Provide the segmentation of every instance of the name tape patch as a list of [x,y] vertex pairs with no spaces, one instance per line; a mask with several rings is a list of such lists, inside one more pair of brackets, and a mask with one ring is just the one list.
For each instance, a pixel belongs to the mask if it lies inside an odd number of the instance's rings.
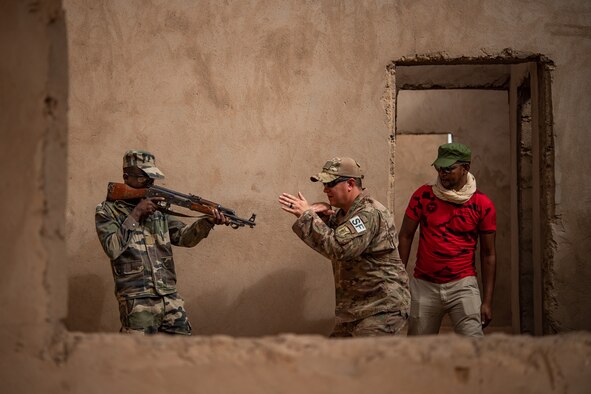
[[358,233],[360,233],[366,231],[366,228],[364,224],[360,218],[358,217],[360,216],[353,216],[349,221],[356,231]]

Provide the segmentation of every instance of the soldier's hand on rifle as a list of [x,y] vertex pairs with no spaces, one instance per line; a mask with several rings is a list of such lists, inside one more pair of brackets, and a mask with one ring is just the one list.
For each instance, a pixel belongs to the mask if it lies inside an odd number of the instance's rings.
[[212,209],[212,215],[214,216],[207,217],[207,220],[211,223],[215,225],[219,225],[223,224],[227,226],[227,225],[231,224],[230,223],[229,219],[224,216],[224,214],[216,209]]
[[158,208],[157,202],[165,200],[161,197],[155,197],[153,198],[142,199],[136,206],[131,213],[131,216],[138,222],[153,214]]

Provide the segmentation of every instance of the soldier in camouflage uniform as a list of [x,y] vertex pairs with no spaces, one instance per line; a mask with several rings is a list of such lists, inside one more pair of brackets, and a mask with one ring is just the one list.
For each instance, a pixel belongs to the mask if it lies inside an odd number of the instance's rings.
[[363,192],[362,181],[363,175],[360,165],[352,158],[334,158],[326,162],[320,173],[310,178],[313,182],[322,182],[330,204],[324,203],[309,204],[300,192],[297,197],[285,192],[278,198],[283,210],[293,214],[298,218],[292,227],[294,232],[309,246],[331,260],[336,288],[336,324],[331,337],[374,336],[402,333],[408,317],[410,302],[410,293],[408,287],[408,276],[399,256],[394,221],[392,216],[382,204]]
[[[184,306],[184,302],[176,290],[176,275],[171,245],[189,247],[193,247],[208,235],[214,224],[227,224],[227,219],[216,210],[214,217],[200,218],[191,225],[187,225],[158,210],[156,203],[163,198],[154,198],[128,201],[104,201],[96,207],[95,222],[99,240],[105,252],[110,259],[115,285],[115,293],[119,304],[121,332],[150,334],[161,332],[172,334],[191,335],[191,328]],[[143,188],[151,186],[155,179],[162,179],[165,175],[155,166],[155,156],[148,152],[139,150],[131,150],[125,153],[123,160],[123,179],[127,185],[136,188]]]

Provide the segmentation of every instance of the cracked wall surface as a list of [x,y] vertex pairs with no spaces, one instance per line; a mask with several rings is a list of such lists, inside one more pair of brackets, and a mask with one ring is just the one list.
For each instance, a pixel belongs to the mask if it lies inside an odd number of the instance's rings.
[[157,151],[171,186],[185,185],[186,192],[207,184],[208,197],[221,197],[240,212],[260,212],[256,231],[216,233],[206,247],[178,254],[183,286],[198,333],[261,336],[283,333],[322,334],[330,330],[333,304],[331,274],[326,262],[297,241],[290,230],[291,219],[279,211],[275,199],[280,191],[301,190],[313,200],[323,195],[306,180],[330,155],[345,154],[367,159],[368,189],[386,203],[391,184],[390,127],[384,110],[387,67],[394,60],[439,52],[452,58],[502,54],[505,47],[526,53],[543,53],[554,62],[551,93],[555,191],[549,242],[553,243],[548,320],[558,332],[590,330],[589,249],[591,191],[580,169],[589,168],[589,107],[591,6],[586,1],[497,2],[479,1],[459,7],[454,1],[441,1],[435,14],[430,1],[316,3],[253,1],[220,4],[216,1],[166,3],[38,0],[0,2],[0,46],[7,54],[1,62],[2,174],[7,186],[2,191],[4,220],[0,226],[4,249],[1,293],[6,301],[0,312],[0,378],[5,392],[154,392],[162,389],[257,392],[357,392],[367,388],[402,387],[408,391],[491,392],[586,392],[590,383],[590,337],[586,332],[537,338],[491,335],[480,341],[454,337],[329,340],[321,336],[288,335],[238,339],[225,336],[182,338],[134,338],[113,334],[86,334],[74,331],[117,331],[111,278],[93,232],[92,213],[107,181],[118,180],[121,151],[136,143]]

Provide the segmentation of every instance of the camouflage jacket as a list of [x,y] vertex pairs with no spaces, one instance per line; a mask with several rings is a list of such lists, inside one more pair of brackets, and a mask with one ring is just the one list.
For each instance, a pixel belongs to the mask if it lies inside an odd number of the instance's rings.
[[192,247],[206,237],[214,225],[202,218],[189,226],[158,211],[139,224],[130,214],[135,206],[123,201],[105,202],[96,206],[95,221],[97,234],[100,242],[105,252],[111,261],[111,266],[115,284],[115,293],[118,299],[126,299],[170,294],[176,292],[176,275],[171,244],[177,246]]
[[360,194],[346,214],[340,209],[325,222],[311,210],[305,211],[292,226],[293,230],[306,244],[332,261],[336,292],[336,324],[362,319],[378,313],[395,312],[408,313],[410,302],[410,294],[408,286],[408,276],[398,253],[396,231],[393,218],[389,212],[382,204],[365,194]]

